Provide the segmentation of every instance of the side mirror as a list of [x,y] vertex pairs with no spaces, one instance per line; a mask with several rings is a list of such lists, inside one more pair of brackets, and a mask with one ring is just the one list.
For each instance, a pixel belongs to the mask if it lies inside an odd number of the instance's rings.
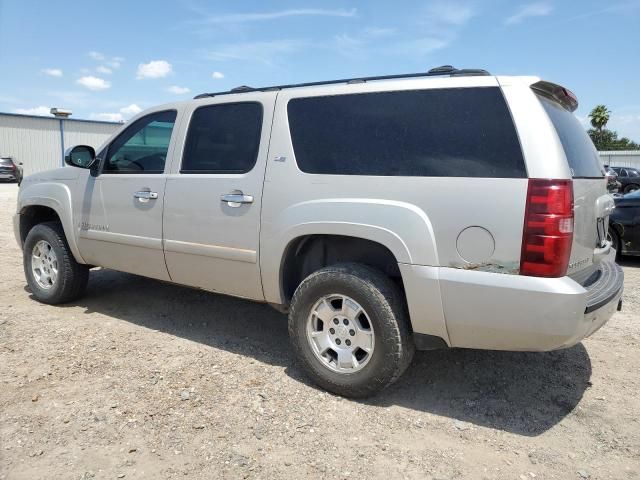
[[91,146],[79,145],[70,148],[65,151],[65,163],[71,166],[82,168],[90,168],[95,161],[95,150]]

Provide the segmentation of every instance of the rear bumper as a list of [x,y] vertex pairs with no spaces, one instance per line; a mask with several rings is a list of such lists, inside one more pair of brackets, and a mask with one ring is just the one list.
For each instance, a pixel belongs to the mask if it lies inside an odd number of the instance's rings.
[[0,172],[0,180],[17,180],[17,174],[16,174],[12,172],[8,172],[4,171],[6,172]]
[[[499,350],[546,351],[572,346],[599,329],[615,312],[622,296],[624,275],[621,268],[614,262],[615,251],[600,262],[600,276],[586,288],[569,277],[555,278],[541,278],[449,268],[438,268],[438,277],[442,302],[442,310],[446,326],[449,346],[456,347]],[[413,319],[414,309],[409,305],[415,332],[434,335],[433,331],[420,331]],[[419,269],[431,267],[412,267]]]

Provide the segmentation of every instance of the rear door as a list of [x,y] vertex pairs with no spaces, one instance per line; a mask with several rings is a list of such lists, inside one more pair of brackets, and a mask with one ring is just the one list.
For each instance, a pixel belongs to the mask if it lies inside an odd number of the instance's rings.
[[609,214],[613,207],[613,199],[607,192],[603,166],[593,143],[582,125],[574,114],[553,99],[538,95],[540,101],[553,125],[561,143],[573,178],[574,200],[574,230],[572,250],[569,265],[568,274],[576,273],[592,266],[607,252],[606,243]]
[[164,212],[164,248],[166,262],[172,281],[213,291],[254,299],[263,299],[258,259],[260,219],[264,174],[276,92],[256,92],[238,95],[226,95],[193,103],[185,114],[185,121],[188,125],[186,136],[177,149],[178,154],[167,182]]

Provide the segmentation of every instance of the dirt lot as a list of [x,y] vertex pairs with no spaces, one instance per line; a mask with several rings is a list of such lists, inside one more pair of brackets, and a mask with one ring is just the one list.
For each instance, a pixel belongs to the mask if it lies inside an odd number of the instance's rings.
[[288,348],[285,317],[267,306],[205,293],[113,271],[94,270],[86,297],[71,306],[51,307],[35,303],[25,289],[20,252],[14,241],[11,225],[17,186],[0,184],[0,293],[3,307],[0,313],[0,479],[235,478],[292,478],[529,479],[640,478],[640,297],[640,261],[625,261],[626,284],[625,309],[591,338],[569,350],[540,354],[456,350],[419,353],[401,382],[370,401],[350,401],[327,394],[310,385],[297,367]]

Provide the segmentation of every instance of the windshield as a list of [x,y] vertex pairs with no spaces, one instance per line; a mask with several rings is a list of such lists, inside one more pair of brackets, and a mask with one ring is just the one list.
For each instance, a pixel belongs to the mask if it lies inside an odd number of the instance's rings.
[[575,178],[602,178],[604,173],[603,168],[594,145],[584,128],[576,116],[554,101],[538,95],[538,97],[555,128],[564,150],[573,176]]

